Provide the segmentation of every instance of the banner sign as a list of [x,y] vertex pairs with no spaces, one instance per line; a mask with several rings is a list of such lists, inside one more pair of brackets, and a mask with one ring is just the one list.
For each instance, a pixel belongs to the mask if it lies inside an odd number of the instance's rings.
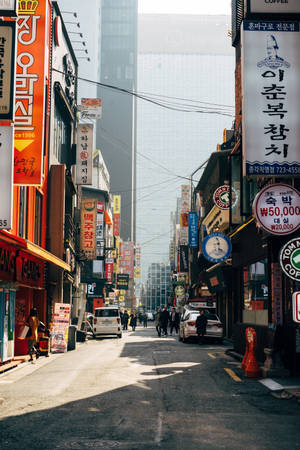
[[0,229],[12,229],[12,221],[13,189],[13,143],[14,135],[13,137],[14,130],[12,126],[0,126],[0,190],[1,194],[0,211]]
[[285,235],[295,232],[300,226],[300,194],[296,189],[289,185],[283,184],[273,184],[265,187],[256,195],[253,206],[254,215],[261,226],[268,232],[277,235]]
[[188,272],[188,246],[186,245],[180,245],[179,250],[180,258],[179,262],[180,266],[180,272]]
[[13,120],[14,112],[15,82],[15,71],[16,35],[16,22],[0,22],[0,65],[1,69],[0,74],[0,120],[5,119]]
[[221,233],[216,232],[209,235],[203,240],[202,247],[203,256],[208,260],[212,262],[217,263],[226,260],[230,256],[232,248],[231,242],[229,238],[225,235]]
[[113,214],[120,214],[121,212],[121,196],[119,195],[113,195]]
[[127,274],[117,274],[117,289],[126,290],[128,290],[129,279],[129,275]]
[[280,251],[279,260],[281,268],[286,275],[290,278],[296,281],[300,281],[300,237],[291,240],[284,245]]
[[77,137],[76,160],[76,169],[75,184],[80,185],[92,185],[93,157],[92,159],[93,151],[93,124],[79,124],[77,130]]
[[189,185],[182,185],[181,188],[181,213],[187,213],[190,209],[190,189]]
[[97,98],[81,98],[81,105],[77,106],[81,114],[81,119],[91,119],[98,120],[102,118],[102,100]]
[[189,236],[189,248],[197,248],[198,246],[198,235],[197,216],[197,212],[189,212],[188,215]]
[[270,14],[278,14],[276,13],[285,14],[300,14],[300,7],[299,0],[250,0],[250,12],[253,14],[257,13]]
[[92,260],[96,260],[96,225],[97,217],[96,219],[97,207],[97,199],[93,199],[83,198],[81,201],[81,216],[80,239],[80,250],[84,252],[86,258]]
[[68,332],[70,319],[71,305],[63,303],[55,303],[53,319],[51,330],[50,339],[50,343],[51,353],[63,353],[67,352],[68,340]]
[[113,214],[113,236],[120,236],[121,221],[120,214]]
[[44,138],[45,103],[46,66],[48,69],[48,60],[49,52],[47,34],[47,27],[49,11],[48,1],[43,1],[19,2],[20,7],[17,19],[17,43],[15,113],[14,121],[15,125],[15,136],[14,175],[14,184],[25,185],[42,185],[42,174]]
[[104,254],[104,212],[99,212],[99,202],[97,202],[97,212],[96,233],[96,256],[101,258]]
[[243,129],[244,175],[261,176],[295,176],[300,174],[299,148],[300,134],[300,85],[297,80],[300,73],[300,34],[298,22],[274,22],[244,21],[242,33],[242,85],[243,107]]
[[17,0],[0,0],[0,15],[6,17],[16,17],[18,8]]
[[133,274],[134,252],[134,243],[130,241],[126,242],[123,242],[121,246],[121,251],[119,261],[119,266],[122,272],[122,273],[129,274],[129,278],[133,278]]
[[107,258],[105,262],[105,278],[106,278],[108,283],[112,283],[113,281],[113,272],[114,262],[113,258]]

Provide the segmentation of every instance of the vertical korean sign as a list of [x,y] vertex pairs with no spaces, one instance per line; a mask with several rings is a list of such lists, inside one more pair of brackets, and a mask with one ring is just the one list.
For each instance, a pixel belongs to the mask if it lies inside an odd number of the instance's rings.
[[62,353],[67,352],[68,338],[68,332],[70,319],[70,315],[71,305],[63,303],[55,303],[53,320],[51,330],[50,342],[51,352],[54,353]]
[[189,212],[188,215],[189,238],[189,248],[197,248],[198,246],[198,237],[197,218],[197,213],[195,212]]
[[106,258],[105,263],[105,278],[106,278],[108,283],[112,283],[113,281],[113,270],[114,262],[113,258]]
[[1,126],[0,129],[0,190],[1,194],[0,211],[0,229],[12,229],[12,209],[13,187],[13,126]]
[[93,124],[79,124],[77,131],[77,139],[76,162],[76,184],[81,185],[92,185],[92,170],[93,168],[92,163],[93,141]]
[[81,202],[81,217],[80,240],[80,249],[85,255],[87,259],[94,260],[96,259],[96,232],[97,210],[97,200],[93,199],[83,198]]
[[300,86],[299,82],[300,68],[300,35],[298,22],[275,22],[244,21],[242,33],[242,80],[243,102],[243,133],[244,175],[290,176],[300,174],[299,148],[300,134]]
[[97,213],[96,234],[96,256],[101,258],[104,254],[104,212],[105,206],[103,202],[97,202]]
[[15,55],[16,49],[15,32],[16,26],[15,22],[2,22],[0,25],[0,68],[1,66],[0,75],[0,119],[13,119],[15,91]]
[[119,195],[114,195],[113,198],[113,235],[116,236],[120,236],[120,223],[121,203],[121,196]]
[[44,132],[45,78],[46,54],[48,56],[46,34],[46,24],[48,20],[48,1],[20,2],[19,13],[17,20],[18,31],[17,36],[16,94],[15,101],[15,130],[14,183],[21,185],[41,185],[42,179]]

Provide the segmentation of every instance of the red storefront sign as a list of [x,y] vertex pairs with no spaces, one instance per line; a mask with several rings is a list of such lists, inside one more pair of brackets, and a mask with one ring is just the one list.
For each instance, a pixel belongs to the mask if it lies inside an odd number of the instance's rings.
[[114,260],[111,258],[110,258],[106,260],[105,265],[105,277],[107,280],[107,282],[112,283],[113,281],[113,272]]
[[49,54],[47,32],[49,16],[49,7],[48,0],[43,1],[19,2],[19,14],[17,18],[17,26],[18,30],[17,43],[16,84],[15,109],[15,142],[14,165],[14,183],[22,185],[40,185],[42,181],[43,147],[44,141],[44,110],[45,104],[46,66],[48,62],[45,57]]
[[45,266],[44,262],[33,256],[23,251],[19,251],[16,260],[16,280],[24,284],[42,288],[44,287],[44,270]]
[[16,248],[7,244],[3,242],[0,242],[0,279],[6,281],[14,281],[15,279],[16,265]]
[[113,214],[113,236],[120,236],[120,214]]

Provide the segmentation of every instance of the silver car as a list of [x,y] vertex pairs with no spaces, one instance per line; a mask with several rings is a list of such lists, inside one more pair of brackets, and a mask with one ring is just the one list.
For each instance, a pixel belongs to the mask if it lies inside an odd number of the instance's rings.
[[[181,317],[179,335],[179,340],[184,342],[188,339],[192,337],[197,337],[196,320],[200,312],[195,310],[186,310]],[[218,316],[214,313],[205,310],[205,314],[207,318],[207,323],[206,332],[204,336],[210,338],[216,339],[221,344],[223,340],[223,326]]]

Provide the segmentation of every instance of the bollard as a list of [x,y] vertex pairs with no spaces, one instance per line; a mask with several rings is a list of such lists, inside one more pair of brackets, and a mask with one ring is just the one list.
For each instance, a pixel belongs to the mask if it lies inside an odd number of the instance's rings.
[[256,333],[254,329],[249,327],[248,329],[247,327],[246,339],[248,343],[248,356],[245,365],[246,365],[245,370],[245,376],[247,377],[256,378],[261,376],[261,370],[255,356],[255,350],[257,346],[257,340]]

